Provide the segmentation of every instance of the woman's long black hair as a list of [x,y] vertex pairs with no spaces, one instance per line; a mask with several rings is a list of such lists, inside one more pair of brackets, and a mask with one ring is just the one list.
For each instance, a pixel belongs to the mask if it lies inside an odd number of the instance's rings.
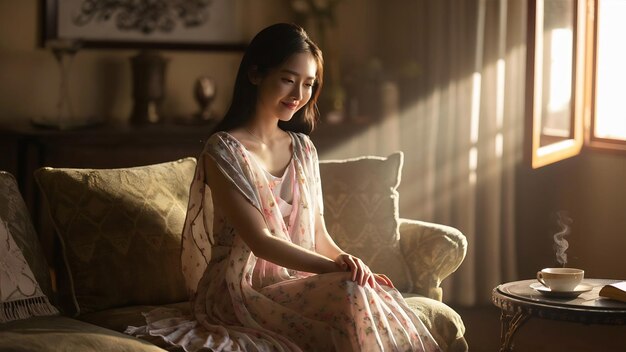
[[258,33],[250,43],[245,52],[240,65],[236,79],[231,105],[224,117],[216,127],[214,131],[228,131],[244,125],[254,114],[257,98],[257,87],[249,80],[250,69],[255,68],[260,75],[264,75],[270,70],[278,67],[294,54],[307,52],[312,54],[317,65],[315,81],[311,97],[307,104],[295,113],[289,121],[279,121],[278,125],[281,129],[309,134],[313,129],[319,115],[316,104],[322,87],[323,69],[323,59],[321,51],[318,47],[308,36],[304,29],[294,24],[280,23],[269,26]]

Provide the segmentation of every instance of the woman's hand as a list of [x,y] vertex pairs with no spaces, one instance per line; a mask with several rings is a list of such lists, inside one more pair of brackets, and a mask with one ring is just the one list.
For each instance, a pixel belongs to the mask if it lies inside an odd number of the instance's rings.
[[352,272],[352,281],[354,281],[361,286],[368,284],[373,287],[376,281],[374,275],[369,268],[363,263],[361,259],[346,253],[343,253],[336,257],[335,261],[343,270]]
[[375,281],[380,285],[384,285],[393,288],[395,288],[392,282],[386,275],[382,274],[374,274]]

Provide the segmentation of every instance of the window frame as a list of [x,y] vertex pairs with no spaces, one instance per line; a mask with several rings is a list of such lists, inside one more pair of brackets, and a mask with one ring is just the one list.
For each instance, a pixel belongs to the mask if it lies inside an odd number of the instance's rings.
[[584,117],[583,103],[585,95],[585,87],[579,83],[584,82],[586,34],[585,0],[574,0],[574,25],[572,39],[573,60],[572,65],[572,90],[570,102],[570,133],[568,137],[543,146],[541,144],[541,140],[551,139],[551,137],[542,134],[542,105],[543,97],[541,85],[544,79],[542,68],[544,57],[538,54],[543,52],[543,37],[543,13],[536,10],[546,0],[530,0],[528,3],[527,48],[526,105],[527,110],[525,147],[527,151],[524,153],[527,157],[532,168],[538,168],[579,154],[584,141],[583,129]]
[[538,77],[540,73],[536,66],[544,59],[535,53],[544,51],[536,48],[538,34],[543,36],[543,23],[539,23],[538,19],[543,20],[543,14],[538,14],[538,8],[537,4],[549,0],[528,0],[527,40],[526,104],[526,116],[524,146],[526,163],[534,169],[542,167],[577,155],[584,149],[607,151],[626,154],[626,142],[618,139],[602,138],[594,136],[596,104],[595,93],[597,84],[595,67],[598,47],[596,44],[598,27],[597,9],[601,0],[575,0],[575,26],[573,36],[573,51],[572,90],[570,106],[572,113],[570,121],[570,137],[558,140],[551,144],[541,146],[541,140],[551,139],[549,135],[542,135],[542,126],[541,105],[542,101],[541,90],[537,85],[543,78]]

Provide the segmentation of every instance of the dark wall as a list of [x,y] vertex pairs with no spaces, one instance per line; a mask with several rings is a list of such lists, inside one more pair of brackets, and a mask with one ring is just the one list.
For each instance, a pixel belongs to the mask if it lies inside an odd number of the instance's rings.
[[519,168],[517,182],[517,235],[519,274],[521,278],[534,277],[536,271],[544,267],[557,266],[552,236],[560,230],[556,218],[557,211],[565,211],[573,221],[570,235],[566,237],[569,243],[567,266],[583,268],[586,272],[586,277],[626,279],[626,155],[585,149],[579,156],[534,170],[524,166]]

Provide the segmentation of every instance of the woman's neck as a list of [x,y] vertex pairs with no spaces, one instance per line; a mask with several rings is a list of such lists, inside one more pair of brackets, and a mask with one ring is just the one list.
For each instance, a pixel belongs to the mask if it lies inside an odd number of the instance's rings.
[[259,121],[259,119],[252,119],[251,121],[243,125],[243,128],[259,142],[263,144],[270,144],[283,132],[278,126],[277,121]]

